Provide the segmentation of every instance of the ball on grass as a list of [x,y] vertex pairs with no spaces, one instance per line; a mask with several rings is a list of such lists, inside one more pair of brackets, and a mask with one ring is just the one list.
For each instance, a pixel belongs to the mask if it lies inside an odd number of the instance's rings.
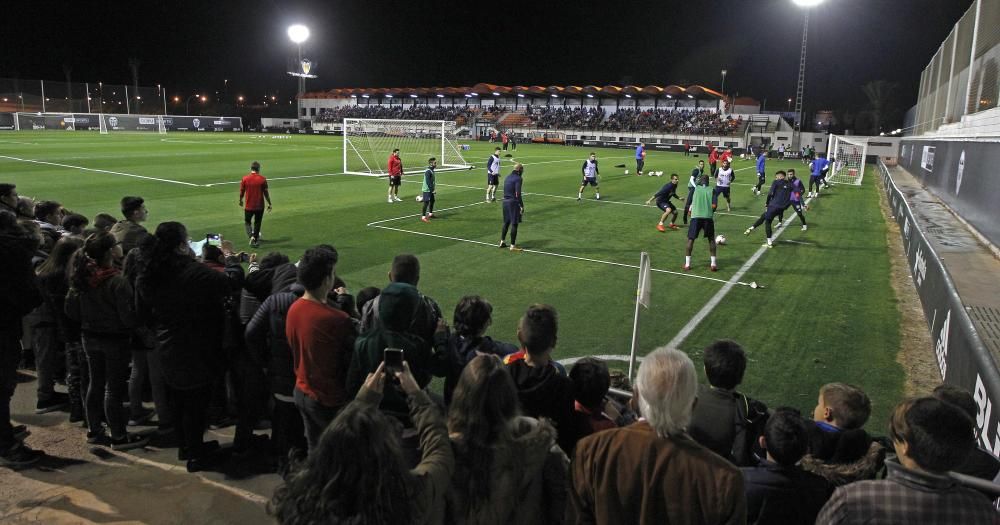
[[721,234],[717,236],[715,240],[718,245],[724,245],[727,243],[727,239],[723,234],[722,236]]
[[629,174],[629,170],[626,169],[624,174],[627,175]]
[[423,200],[423,199],[422,195],[417,195],[415,198],[416,202],[422,202]]

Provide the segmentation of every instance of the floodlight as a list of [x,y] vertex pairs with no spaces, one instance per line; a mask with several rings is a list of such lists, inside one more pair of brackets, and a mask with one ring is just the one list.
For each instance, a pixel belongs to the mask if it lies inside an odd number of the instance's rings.
[[668,94],[667,93],[666,98],[671,99],[672,99],[672,95]]
[[495,96],[500,96],[500,93],[496,92],[492,92],[492,95]]
[[693,99],[694,98],[693,95],[687,94],[689,95],[687,95],[689,99]]
[[351,94],[353,95],[350,95],[351,98],[357,98],[357,95]]
[[814,7],[822,3],[824,0],[792,0],[794,4],[805,8]]
[[586,94],[587,98],[593,98],[595,97],[591,94],[587,94],[587,96]]
[[415,94],[409,94],[410,98],[417,98],[419,97]]
[[478,93],[473,92],[472,94],[471,92],[471,96],[478,96]]
[[551,93],[551,97],[554,98],[558,98],[558,95],[553,93],[552,95]]
[[465,98],[470,98],[473,96],[469,94],[465,94],[465,96],[464,94]]
[[310,35],[309,29],[305,26],[300,24],[289,26],[287,33],[290,39],[293,43],[300,44],[306,41]]
[[386,94],[386,98],[393,98],[393,95],[391,94]]
[[632,98],[630,94],[625,94],[625,97],[630,99]]
[[444,95],[442,94],[437,94],[436,97],[439,98],[444,98]]
[[200,100],[203,102],[207,101],[207,97],[203,96],[202,97],[201,95]]
[[517,96],[519,98],[525,98],[525,95],[520,93],[518,93]]
[[366,94],[363,94],[362,97],[366,99],[370,98],[370,95]]

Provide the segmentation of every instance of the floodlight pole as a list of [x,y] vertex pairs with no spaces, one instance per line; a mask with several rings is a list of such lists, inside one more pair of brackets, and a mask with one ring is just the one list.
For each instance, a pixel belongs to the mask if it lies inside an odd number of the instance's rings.
[[805,74],[807,49],[807,39],[809,20],[809,8],[806,8],[804,14],[804,21],[801,46],[799,70],[795,101],[795,141],[793,141],[793,148],[797,150],[801,144],[801,137],[803,117],[802,113],[803,109],[802,105],[803,101]]

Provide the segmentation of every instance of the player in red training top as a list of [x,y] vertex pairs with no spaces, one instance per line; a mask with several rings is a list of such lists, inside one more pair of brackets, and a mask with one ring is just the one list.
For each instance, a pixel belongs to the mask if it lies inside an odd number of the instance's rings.
[[[239,205],[244,207],[245,228],[251,247],[257,247],[259,243],[261,225],[264,211],[264,201],[266,200],[268,213],[272,208],[266,178],[260,175],[260,163],[255,161],[251,165],[251,172],[241,179]],[[251,219],[253,219],[253,225],[251,229]]]
[[387,201],[390,203],[402,201],[398,196],[398,191],[401,184],[401,180],[403,173],[403,166],[400,157],[399,149],[395,148],[392,152],[388,159],[387,166],[388,164],[389,188]]
[[719,153],[715,146],[709,143],[709,155],[708,162],[710,169],[710,173],[711,177],[714,177],[717,171],[717,165],[719,158]]

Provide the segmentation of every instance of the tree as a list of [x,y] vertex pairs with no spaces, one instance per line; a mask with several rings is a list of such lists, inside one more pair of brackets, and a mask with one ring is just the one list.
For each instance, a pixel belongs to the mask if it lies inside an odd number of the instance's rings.
[[862,86],[862,90],[868,100],[868,111],[870,112],[872,121],[872,129],[870,134],[877,135],[881,130],[882,123],[892,116],[893,112],[898,104],[896,100],[895,93],[898,89],[898,84],[882,80],[874,80]]

